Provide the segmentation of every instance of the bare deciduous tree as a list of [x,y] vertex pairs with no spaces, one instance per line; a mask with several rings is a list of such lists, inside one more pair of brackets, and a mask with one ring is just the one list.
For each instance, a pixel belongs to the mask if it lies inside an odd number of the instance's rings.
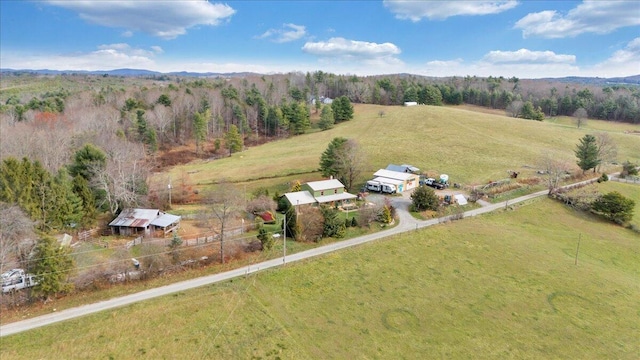
[[34,223],[17,205],[9,205],[5,203],[0,203],[0,273],[9,268],[19,266],[20,262],[25,260],[35,245]]
[[221,182],[214,187],[205,197],[214,218],[219,227],[217,232],[218,232],[220,239],[220,255],[221,263],[224,263],[224,249],[225,233],[230,221],[237,213],[243,203],[243,197],[241,193],[229,183]]
[[539,166],[546,176],[546,184],[549,191],[548,194],[550,195],[557,191],[564,176],[568,174],[572,168],[571,161],[557,158],[558,157],[550,153],[543,153],[539,161]]
[[587,113],[586,109],[582,108],[577,108],[573,114],[574,120],[575,125],[576,124],[577,128],[580,128],[587,123]]
[[522,109],[524,105],[523,101],[519,100],[515,100],[508,105],[506,109],[507,115],[516,118],[520,116],[521,112]]
[[95,176],[92,180],[92,185],[103,192],[106,202],[110,209],[111,213],[115,215],[121,206],[136,206],[139,202],[149,171],[148,166],[144,159],[144,152],[139,144],[135,144],[124,141],[112,141],[109,148],[105,149],[107,154],[107,163],[105,167],[94,169]]
[[334,165],[337,170],[336,176],[343,182],[347,191],[350,191],[355,183],[361,175],[366,165],[366,157],[355,140],[349,139],[335,151],[335,160]]
[[617,157],[617,146],[612,137],[608,133],[600,132],[595,135],[596,137],[596,142],[598,150],[598,156],[599,163],[597,167],[596,171],[600,171],[601,167],[615,162]]

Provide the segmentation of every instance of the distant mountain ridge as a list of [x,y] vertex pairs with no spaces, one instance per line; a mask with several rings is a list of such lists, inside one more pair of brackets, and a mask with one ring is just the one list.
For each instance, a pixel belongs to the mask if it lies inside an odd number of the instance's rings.
[[212,77],[221,76],[230,77],[253,75],[260,75],[256,73],[244,72],[225,73],[205,72],[189,72],[185,71],[175,72],[168,72],[166,73],[142,69],[134,69],[126,68],[110,70],[95,70],[91,71],[87,70],[60,70],[40,69],[36,70],[28,69],[8,69],[0,68],[0,74],[28,74],[51,75],[71,75],[75,74],[82,75],[98,75],[134,77],[163,76],[203,77]]
[[[126,68],[110,70],[96,70],[92,71],[84,70],[58,70],[40,69],[36,70],[28,69],[6,69],[0,68],[0,74],[21,74],[60,75],[65,74],[69,75],[73,74],[86,75],[119,76],[131,77],[168,76],[195,77],[239,77],[253,75],[271,75],[249,72],[218,73],[216,72],[191,72],[187,71],[173,72],[160,72],[142,69],[134,69]],[[627,84],[640,85],[640,74],[631,76],[606,78],[596,77],[582,77],[572,76],[557,78],[539,78],[531,80],[551,80],[560,82],[590,84],[596,85],[617,84]],[[378,76],[410,75],[412,74],[388,74]]]

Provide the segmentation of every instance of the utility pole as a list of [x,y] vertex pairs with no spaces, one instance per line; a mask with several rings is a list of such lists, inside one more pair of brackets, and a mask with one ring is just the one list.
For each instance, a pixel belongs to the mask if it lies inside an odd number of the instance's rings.
[[286,212],[284,215],[283,238],[283,264],[286,264],[286,224]]

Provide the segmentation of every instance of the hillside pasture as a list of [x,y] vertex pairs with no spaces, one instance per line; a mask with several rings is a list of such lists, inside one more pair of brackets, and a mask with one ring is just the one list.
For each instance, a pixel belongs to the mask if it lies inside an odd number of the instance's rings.
[[[229,359],[269,358],[292,359],[381,358],[494,358],[635,359],[640,351],[638,301],[640,297],[640,242],[636,233],[571,209],[549,199],[538,199],[510,210],[430,227],[339,252],[215,285],[208,286],[104,312],[4,338],[0,357],[15,359],[49,358],[53,353],[58,358],[188,358]],[[577,266],[575,261],[578,240],[580,247]]]
[[[468,185],[474,185],[508,177],[508,170],[535,172],[536,165],[543,152],[549,152],[555,157],[575,164],[574,149],[580,138],[605,122],[590,119],[588,128],[579,129],[554,123],[525,120],[473,111],[466,108],[425,106],[403,107],[391,107],[355,104],[355,119],[338,125],[330,130],[302,135],[253,147],[229,157],[213,160],[197,160],[188,164],[174,167],[169,172],[173,178],[178,178],[181,173],[188,173],[195,186],[201,189],[224,179],[237,183],[242,183],[250,190],[267,185],[281,184],[279,178],[296,178],[306,181],[320,179],[318,169],[320,156],[332,139],[339,136],[355,139],[360,145],[367,158],[366,169],[360,181],[364,182],[375,171],[391,163],[399,164],[406,163],[419,167],[423,171],[449,174],[451,181]],[[618,147],[618,159],[640,162],[640,142],[637,135],[627,134],[611,125],[606,125]],[[167,176],[163,173],[156,176]]]

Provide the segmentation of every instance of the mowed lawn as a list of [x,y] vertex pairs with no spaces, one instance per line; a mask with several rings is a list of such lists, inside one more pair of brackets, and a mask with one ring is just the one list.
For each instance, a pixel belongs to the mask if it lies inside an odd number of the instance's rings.
[[[640,162],[640,136],[624,133],[629,127],[591,120],[581,129],[551,122],[541,122],[519,119],[473,111],[467,108],[423,106],[399,107],[355,104],[355,119],[338,125],[331,130],[306,134],[250,148],[231,157],[214,160],[199,160],[186,165],[173,168],[170,172],[172,179],[179,179],[184,174],[188,174],[193,184],[202,187],[223,180],[245,184],[249,190],[262,186],[271,187],[277,185],[281,177],[285,182],[297,178],[303,181],[317,179],[320,175],[313,172],[318,169],[320,156],[332,139],[339,136],[354,139],[359,143],[367,159],[361,182],[371,177],[373,172],[392,163],[398,164],[407,163],[418,167],[422,170],[450,174],[451,181],[471,185],[507,177],[507,170],[529,170],[533,173],[543,152],[550,152],[554,157],[566,159],[572,163],[576,162],[574,151],[579,139],[586,134],[606,130],[618,146],[618,159]],[[168,174],[157,174],[164,177]]]
[[[539,199],[511,210],[430,227],[314,259],[255,274],[249,277],[173,295],[3,338],[0,353],[1,359],[110,359],[146,359],[169,358],[204,359],[467,359],[471,358],[566,359],[637,359],[640,352],[640,236],[636,233],[572,210],[550,199]],[[580,244],[577,266],[575,262],[578,239]]]

